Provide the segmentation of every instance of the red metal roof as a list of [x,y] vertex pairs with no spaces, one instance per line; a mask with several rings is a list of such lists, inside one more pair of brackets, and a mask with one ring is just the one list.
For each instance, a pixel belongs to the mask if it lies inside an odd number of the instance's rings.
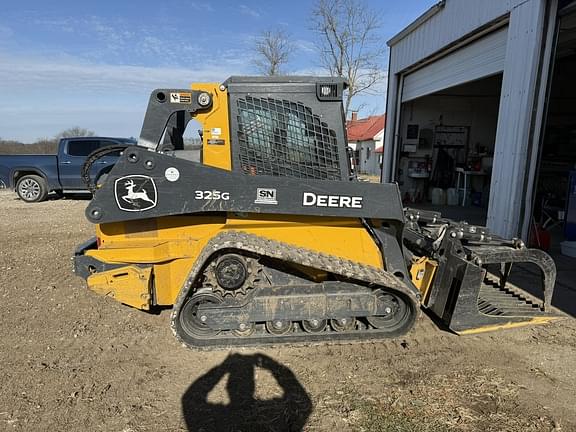
[[350,120],[346,122],[348,141],[351,142],[372,140],[378,133],[384,129],[385,125],[386,115],[371,116],[366,118],[354,120]]

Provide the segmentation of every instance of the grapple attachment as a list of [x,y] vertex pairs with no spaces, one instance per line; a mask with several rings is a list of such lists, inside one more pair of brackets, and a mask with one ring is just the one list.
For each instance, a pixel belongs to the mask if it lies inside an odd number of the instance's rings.
[[[479,332],[525,325],[545,323],[561,316],[551,306],[556,274],[556,267],[551,257],[543,251],[528,248],[518,239],[506,240],[489,233],[487,229],[462,222],[458,223],[441,217],[440,213],[405,209],[407,222],[404,242],[409,251],[414,254],[411,272],[416,285],[422,290],[423,305],[453,331],[460,334]],[[536,290],[541,289],[541,296],[531,295]]]

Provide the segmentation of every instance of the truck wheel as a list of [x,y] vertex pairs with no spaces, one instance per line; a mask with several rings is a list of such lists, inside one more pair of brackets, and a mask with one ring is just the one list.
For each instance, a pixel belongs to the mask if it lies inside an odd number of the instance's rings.
[[16,190],[17,194],[23,201],[32,203],[33,202],[40,202],[45,200],[48,195],[48,187],[45,179],[37,175],[26,175],[17,180]]

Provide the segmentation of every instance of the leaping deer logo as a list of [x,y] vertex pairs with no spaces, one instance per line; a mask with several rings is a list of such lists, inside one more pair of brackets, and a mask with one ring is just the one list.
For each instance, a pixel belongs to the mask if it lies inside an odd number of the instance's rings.
[[151,199],[149,198],[146,190],[142,188],[140,192],[134,192],[134,189],[136,186],[133,180],[127,180],[124,184],[128,193],[120,198],[124,199],[123,200],[135,206],[135,200],[141,200],[146,201],[154,205],[156,203]]
[[155,207],[157,203],[157,196],[158,192],[154,181],[152,177],[141,175],[132,175],[119,178],[115,181],[115,197],[117,205],[121,210],[131,212],[141,212]]

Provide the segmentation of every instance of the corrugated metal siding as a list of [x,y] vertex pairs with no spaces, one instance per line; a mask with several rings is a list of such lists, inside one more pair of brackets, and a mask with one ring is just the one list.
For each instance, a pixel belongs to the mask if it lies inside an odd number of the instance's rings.
[[391,47],[391,53],[390,70],[391,74],[397,73],[411,66],[425,58],[441,50],[448,45],[458,40],[482,26],[507,14],[517,5],[530,0],[448,0],[443,10],[433,16],[419,27]]
[[407,101],[451,87],[501,72],[504,68],[506,52],[507,28],[505,28],[494,32],[447,56],[405,76],[402,97],[403,102]]
[[524,179],[526,172],[532,115],[536,91],[536,86],[546,8],[546,1],[530,0],[513,9],[511,13],[505,67],[499,113],[493,169],[491,183],[491,197],[488,212],[488,225],[495,233],[509,237],[518,235],[524,194]]

